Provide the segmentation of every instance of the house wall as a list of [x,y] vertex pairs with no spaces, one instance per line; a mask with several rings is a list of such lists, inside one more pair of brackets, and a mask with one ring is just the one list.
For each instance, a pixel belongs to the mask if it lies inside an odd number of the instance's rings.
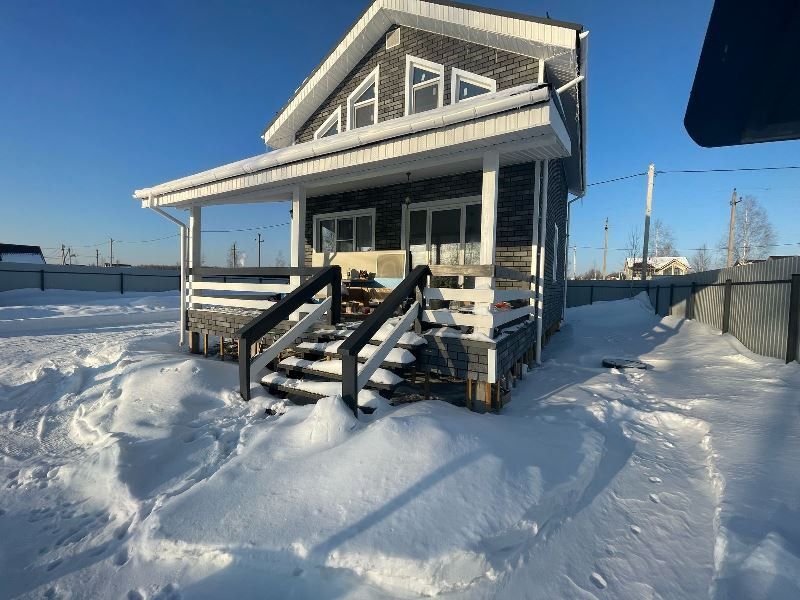
[[[550,332],[557,326],[562,317],[564,286],[566,267],[565,252],[566,244],[567,183],[562,159],[550,161],[548,189],[547,236],[545,246],[545,287],[543,320],[545,332]],[[554,248],[554,238],[556,224],[559,231],[558,247]],[[555,252],[558,253],[557,269],[554,276]]]
[[[497,91],[527,83],[537,82],[539,64],[537,59],[407,27],[400,27],[400,43],[387,51],[384,36],[373,46],[345,79],[333,90],[328,98],[295,134],[296,142],[304,142],[313,139],[314,133],[338,106],[342,105],[342,129],[347,129],[347,98],[373,69],[380,64],[380,78],[378,88],[378,123],[405,115],[405,84],[406,54],[444,65],[444,105],[450,104],[450,88],[452,68],[454,67],[494,79],[497,83]],[[399,28],[394,26],[386,32]]]

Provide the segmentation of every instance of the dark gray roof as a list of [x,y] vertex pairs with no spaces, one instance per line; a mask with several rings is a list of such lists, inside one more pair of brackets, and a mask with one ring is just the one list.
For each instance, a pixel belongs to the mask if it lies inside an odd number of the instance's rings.
[[0,243],[0,254],[25,254],[42,255],[42,251],[40,247],[41,246],[12,244]]

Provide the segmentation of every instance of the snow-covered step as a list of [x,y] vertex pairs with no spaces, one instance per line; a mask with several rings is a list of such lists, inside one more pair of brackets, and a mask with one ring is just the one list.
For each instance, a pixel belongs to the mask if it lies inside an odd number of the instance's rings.
[[[416,362],[416,358],[409,350],[402,348],[392,348],[382,363],[380,367],[394,369],[405,369],[410,367]],[[343,341],[341,340],[331,342],[304,342],[297,345],[296,349],[303,353],[320,356],[323,355],[338,357],[338,350]],[[361,363],[367,360],[377,351],[378,346],[367,345],[359,352],[358,359]]]
[[[315,401],[328,396],[342,396],[341,382],[331,381],[313,381],[291,378],[281,374],[273,372],[263,376],[260,382],[272,392],[281,392],[303,397]],[[363,389],[359,392],[358,403],[364,412],[371,413],[373,410],[366,408],[374,405],[382,399],[378,391],[371,389]]]
[[[319,329],[311,335],[319,341],[334,339],[335,340],[345,340],[355,329],[354,327],[346,326],[344,327]],[[396,347],[403,348],[409,350],[416,350],[427,344],[425,338],[411,331],[404,333],[398,341]],[[372,345],[378,345],[384,341],[390,334],[395,324],[390,320],[382,326],[369,342]]]
[[[297,357],[290,357],[281,361],[278,365],[278,369],[284,371],[290,375],[297,373],[338,381],[342,380],[342,360],[324,360],[316,361],[308,360]],[[376,389],[392,391],[405,380],[401,377],[386,369],[378,368],[372,375],[367,386]],[[363,365],[359,365],[359,372],[363,369]]]

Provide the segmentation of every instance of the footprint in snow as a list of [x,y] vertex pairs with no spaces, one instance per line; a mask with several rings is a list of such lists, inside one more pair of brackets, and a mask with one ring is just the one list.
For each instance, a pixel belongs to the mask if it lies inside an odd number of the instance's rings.
[[124,548],[118,552],[114,557],[113,563],[117,566],[124,566],[128,562],[129,558],[129,553],[127,548]]
[[631,525],[630,528],[633,534],[638,535],[641,533],[641,529],[639,526],[635,525]]
[[660,502],[660,499],[657,494],[652,493],[649,495],[649,499],[653,502],[657,504],[661,503]]
[[655,476],[650,476],[649,479],[650,482],[653,483],[659,484],[663,482],[662,481],[659,477]]
[[604,589],[607,587],[607,583],[605,579],[597,572],[593,572],[590,577],[590,581],[599,589]]

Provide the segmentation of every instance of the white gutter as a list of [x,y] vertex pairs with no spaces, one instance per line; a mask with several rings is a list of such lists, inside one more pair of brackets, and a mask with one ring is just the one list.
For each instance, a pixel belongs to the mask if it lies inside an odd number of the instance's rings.
[[487,94],[423,113],[406,116],[325,138],[297,144],[149,188],[136,190],[132,197],[142,200],[246,174],[253,173],[286,164],[330,154],[407,135],[450,125],[547,101],[551,95],[546,86],[537,83],[519,86],[491,94]]
[[186,320],[186,285],[187,265],[186,261],[187,255],[186,249],[187,233],[187,225],[160,208],[151,206],[150,209],[178,225],[180,229],[180,279],[181,283],[180,288],[180,337],[179,346],[185,345]]
[[588,127],[588,95],[587,91],[588,75],[588,41],[589,31],[584,31],[579,34],[579,67],[582,80],[579,91],[580,95],[580,101],[579,114],[581,122],[580,134],[581,162],[581,175],[582,181],[580,198],[584,195],[587,187],[586,180],[587,133]]

